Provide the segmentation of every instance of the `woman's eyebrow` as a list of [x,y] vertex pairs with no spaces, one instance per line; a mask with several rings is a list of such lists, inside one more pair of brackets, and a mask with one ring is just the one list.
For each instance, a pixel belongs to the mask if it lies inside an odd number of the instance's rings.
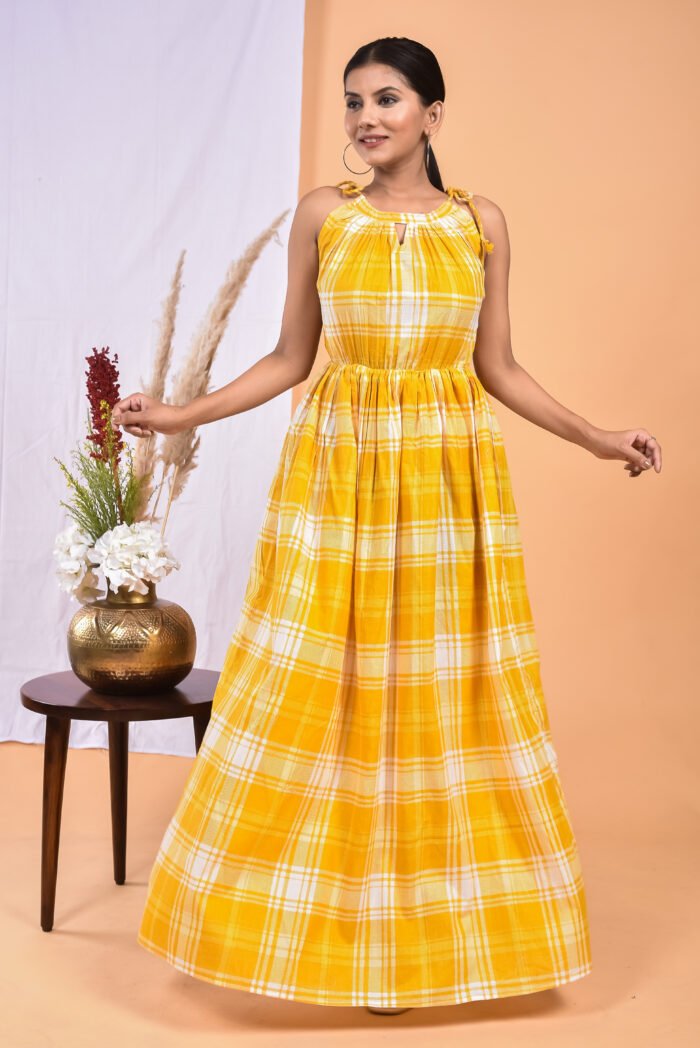
[[[375,96],[388,90],[392,90],[400,93],[400,89],[389,84],[388,86],[381,88],[374,92]],[[343,96],[353,95],[357,97],[360,97],[359,93],[350,91],[346,91]]]

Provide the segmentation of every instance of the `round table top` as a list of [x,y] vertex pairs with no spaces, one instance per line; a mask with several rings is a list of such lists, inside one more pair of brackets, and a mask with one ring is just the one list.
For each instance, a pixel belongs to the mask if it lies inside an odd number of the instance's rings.
[[194,668],[175,688],[157,693],[129,696],[111,695],[95,692],[85,684],[70,670],[56,672],[36,677],[22,684],[20,691],[22,705],[35,712],[52,716],[83,720],[132,721],[166,719],[190,716],[209,710],[221,671]]

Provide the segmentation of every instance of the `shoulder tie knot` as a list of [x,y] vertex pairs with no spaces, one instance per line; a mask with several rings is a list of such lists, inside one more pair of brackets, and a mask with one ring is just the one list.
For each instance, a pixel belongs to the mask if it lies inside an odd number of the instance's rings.
[[458,187],[447,187],[446,191],[451,198],[458,198],[466,202],[474,218],[478,230],[483,251],[483,254],[491,253],[494,249],[494,244],[485,236],[481,219],[478,209],[474,201],[472,192]]
[[350,195],[354,193],[362,192],[362,187],[357,183],[352,180],[345,180],[336,184],[336,188],[339,188],[344,196]]

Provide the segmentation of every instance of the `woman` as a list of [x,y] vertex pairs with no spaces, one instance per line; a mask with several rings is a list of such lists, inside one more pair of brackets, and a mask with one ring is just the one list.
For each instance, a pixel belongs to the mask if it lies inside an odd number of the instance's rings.
[[558,774],[526,585],[519,527],[501,433],[487,391],[532,422],[604,459],[624,459],[630,478],[661,467],[661,446],[645,428],[606,432],[559,404],[512,358],[507,301],[509,249],[505,218],[496,203],[443,184],[430,142],[444,118],[444,83],[433,52],[411,40],[384,37],[359,49],[344,70],[345,130],[374,177],[366,188],[350,180],[308,192],[297,207],[289,239],[289,286],[276,348],[227,386],[178,408],[135,393],[114,407],[114,420],[135,436],[175,432],[245,411],[290,388],[310,374],[322,325],[330,361],[311,383],[291,422],[270,491],[242,608],[214,698],[211,721],[153,867],[138,942],[193,977],[258,993],[328,1005],[363,1005],[378,1013],[534,992],[581,978],[591,970],[589,927],[579,856]]

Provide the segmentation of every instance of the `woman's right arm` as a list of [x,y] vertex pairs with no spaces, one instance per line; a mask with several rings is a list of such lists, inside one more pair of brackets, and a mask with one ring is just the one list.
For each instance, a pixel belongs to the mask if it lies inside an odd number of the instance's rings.
[[330,211],[333,187],[320,187],[305,194],[298,202],[292,222],[288,243],[288,283],[279,339],[274,349],[225,386],[196,398],[182,406],[166,405],[141,393],[132,394],[115,405],[112,412],[113,421],[134,435],[145,436],[153,432],[180,432],[243,412],[264,403],[304,380],[309,375],[317,352],[322,326],[321,310],[316,285],[318,274],[317,234],[324,216]]
[[288,244],[288,282],[279,338],[275,348],[228,384],[213,392],[196,398],[182,408],[183,429],[188,429],[243,412],[266,402],[304,380],[310,372],[316,355],[322,326],[319,300],[316,287],[318,272],[318,256],[315,238],[317,205],[313,201],[313,191],[298,202],[290,229]]

